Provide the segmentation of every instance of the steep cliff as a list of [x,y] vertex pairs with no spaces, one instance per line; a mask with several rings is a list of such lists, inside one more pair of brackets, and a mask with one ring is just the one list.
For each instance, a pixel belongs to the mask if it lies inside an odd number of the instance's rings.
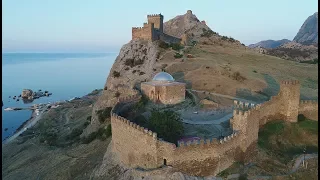
[[294,37],[293,41],[303,44],[307,44],[305,45],[316,43],[317,45],[318,41],[318,12],[315,13],[307,18],[301,27],[299,31],[295,37]]
[[116,102],[118,98],[117,96],[122,97],[127,96],[134,93],[132,90],[135,86],[140,84],[140,82],[148,80],[156,73],[162,69],[157,65],[157,61],[159,54],[158,42],[150,42],[134,40],[123,46],[120,51],[111,69],[108,77],[104,86],[104,89],[102,94],[94,105],[93,109],[92,114],[91,124],[86,128],[82,136],[86,136],[95,131],[100,127],[101,123],[98,119],[97,111],[101,110],[107,107],[113,107]]

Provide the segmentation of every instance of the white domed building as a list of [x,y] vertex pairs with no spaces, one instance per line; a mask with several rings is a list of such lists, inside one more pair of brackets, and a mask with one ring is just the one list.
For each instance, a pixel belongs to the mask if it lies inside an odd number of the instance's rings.
[[144,94],[151,100],[158,103],[169,104],[176,104],[181,102],[185,100],[185,93],[186,85],[185,83],[177,82],[174,79],[169,73],[164,72],[160,72],[155,75],[152,81],[146,82],[141,83],[141,89]]

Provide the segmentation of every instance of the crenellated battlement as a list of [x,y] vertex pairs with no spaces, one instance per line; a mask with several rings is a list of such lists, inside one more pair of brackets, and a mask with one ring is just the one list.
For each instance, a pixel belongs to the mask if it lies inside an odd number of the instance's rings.
[[225,144],[233,140],[238,136],[239,136],[240,132],[238,131],[234,131],[231,135],[227,136],[220,140],[216,138],[204,139],[203,138],[199,140],[194,140],[186,141],[179,141],[178,143],[178,147],[176,148],[183,148],[193,146],[215,146]]
[[114,113],[112,113],[111,116],[115,122],[120,123],[121,123],[129,128],[131,128],[141,132],[152,137],[156,140],[157,140],[157,133],[147,129],[148,128],[145,128],[133,122],[132,122],[129,120]]
[[136,30],[140,30],[144,28],[145,27],[132,27],[132,29]]
[[285,85],[298,85],[301,83],[297,80],[284,80],[280,82],[282,83],[280,84]]
[[147,17],[161,17],[163,15],[159,14],[151,14],[147,15]]
[[300,104],[318,104],[318,101],[316,100],[300,100]]
[[234,100],[234,106],[235,108],[246,109],[250,109],[256,106],[255,105],[255,104],[247,102],[237,101],[239,100]]

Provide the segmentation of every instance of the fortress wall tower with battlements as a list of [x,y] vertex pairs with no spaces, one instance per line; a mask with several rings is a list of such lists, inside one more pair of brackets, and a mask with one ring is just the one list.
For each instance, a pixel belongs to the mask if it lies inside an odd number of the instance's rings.
[[313,101],[298,101],[298,106],[296,99],[299,95],[299,82],[295,81],[283,81],[280,86],[280,91],[278,95],[273,97],[268,101],[262,104],[252,105],[252,104],[235,101],[235,108],[233,116],[230,120],[234,133],[222,139],[205,139],[189,141],[185,143],[179,141],[177,145],[158,139],[157,133],[149,130],[134,123],[119,115],[121,108],[131,102],[136,102],[142,97],[138,94],[124,98],[120,98],[118,102],[111,112],[112,142],[112,149],[124,164],[131,167],[152,168],[158,168],[165,164],[169,165],[178,170],[190,175],[202,176],[215,175],[232,165],[236,161],[243,161],[247,162],[254,156],[257,144],[259,128],[269,121],[275,119],[283,119],[289,122],[296,122],[298,113],[308,114],[311,110],[310,116],[315,117],[314,113],[317,112],[318,103]]
[[148,22],[143,24],[143,27],[133,27],[132,30],[132,40],[145,40],[150,41],[161,40],[167,43],[179,43],[181,42],[181,38],[175,37],[164,33],[163,30],[163,15],[159,14],[153,14],[151,15],[147,15],[147,18]]

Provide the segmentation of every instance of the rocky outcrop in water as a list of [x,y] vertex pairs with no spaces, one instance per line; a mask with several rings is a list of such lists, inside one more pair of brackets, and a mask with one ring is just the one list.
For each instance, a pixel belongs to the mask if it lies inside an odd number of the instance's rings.
[[33,91],[30,89],[24,89],[21,94],[21,97],[25,99],[33,99]]

